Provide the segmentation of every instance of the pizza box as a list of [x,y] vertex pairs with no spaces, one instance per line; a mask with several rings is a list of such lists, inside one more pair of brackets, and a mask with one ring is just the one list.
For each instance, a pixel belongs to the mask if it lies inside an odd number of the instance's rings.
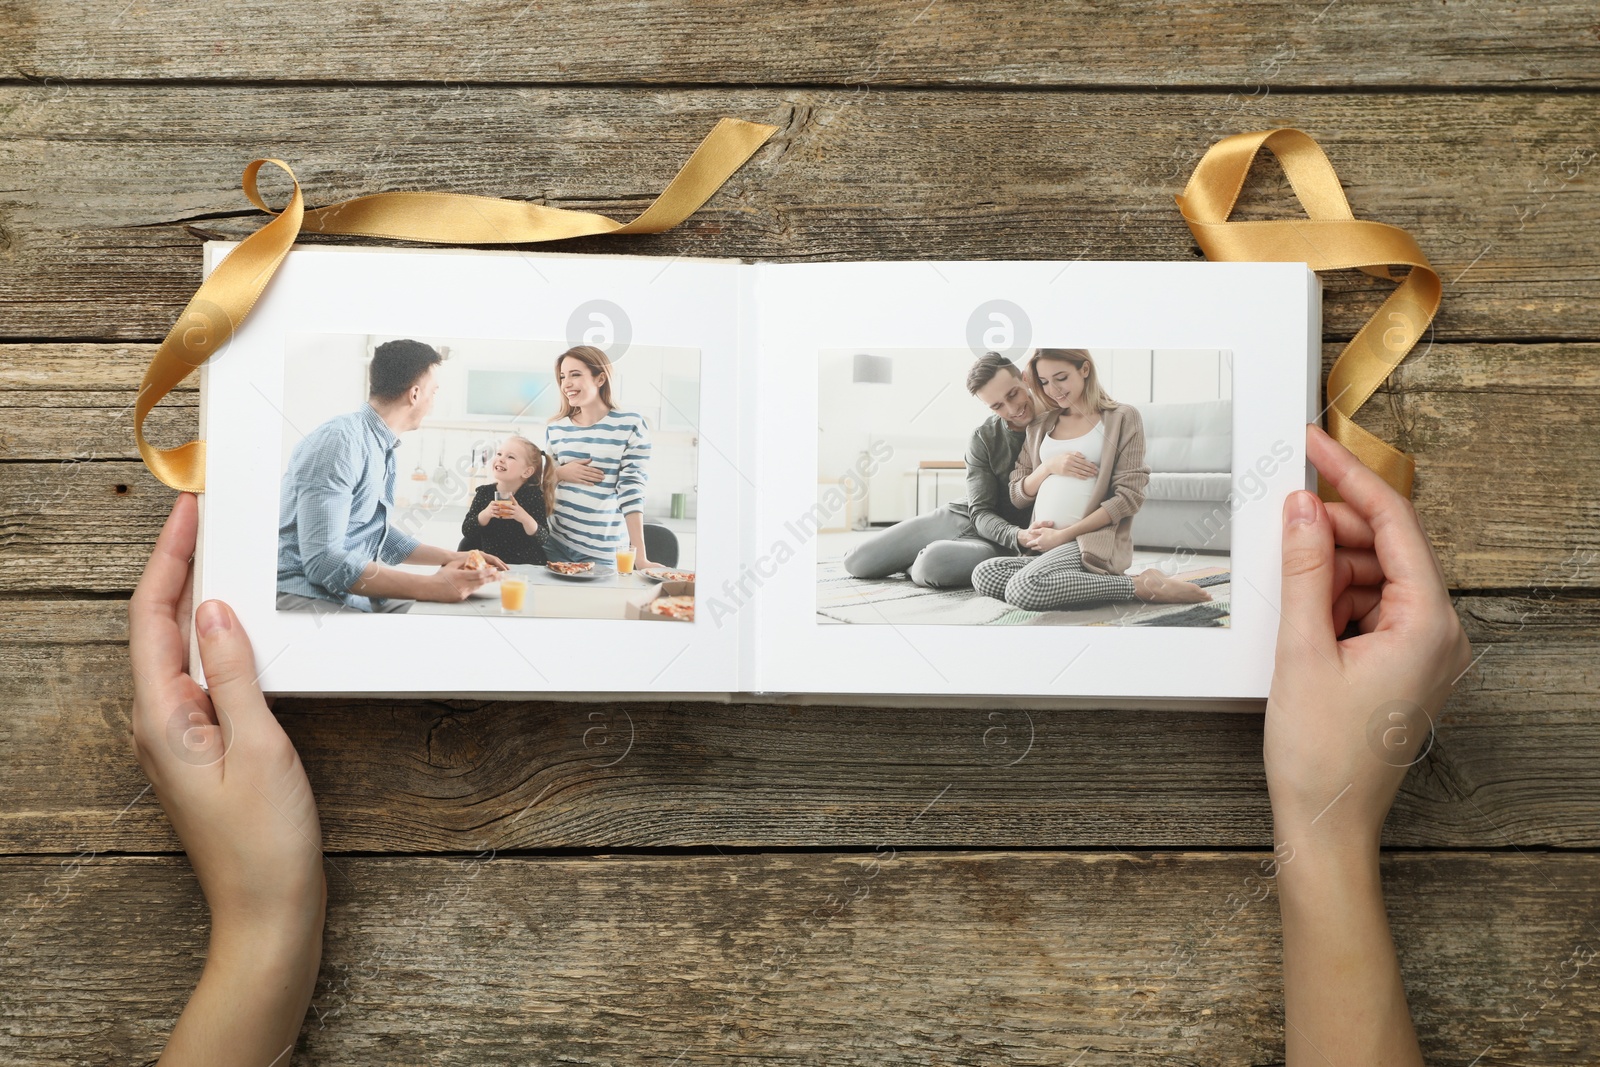
[[666,596],[687,595],[694,596],[696,584],[692,581],[667,581],[660,583],[653,596],[636,602],[630,602],[626,608],[626,618],[648,621],[685,622],[692,620],[676,619],[670,616],[655,614],[649,609],[649,605],[658,598]]

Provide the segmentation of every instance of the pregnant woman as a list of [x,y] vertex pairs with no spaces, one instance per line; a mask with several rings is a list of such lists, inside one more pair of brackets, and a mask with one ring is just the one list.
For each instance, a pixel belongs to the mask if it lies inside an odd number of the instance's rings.
[[572,562],[592,561],[597,569],[616,568],[616,551],[633,547],[635,568],[654,565],[646,557],[643,528],[643,499],[651,447],[645,422],[641,414],[617,409],[612,397],[612,366],[604,351],[592,346],[575,346],[556,358],[556,383],[562,397],[559,413],[546,426],[546,451],[556,464],[556,495],[545,548],[549,560]]
[[1026,610],[1047,611],[1109,601],[1200,602],[1212,599],[1204,588],[1168,577],[1155,567],[1133,576],[1124,573],[1132,562],[1132,518],[1143,503],[1151,469],[1145,463],[1142,418],[1133,406],[1116,402],[1101,389],[1090,354],[1082,349],[1036,349],[1028,362],[1026,379],[1040,393],[1047,410],[1030,424],[1009,483],[1010,500],[1019,507],[1033,506],[1032,525],[1018,536],[1018,545],[1030,555],[993,557],[978,564],[972,575],[976,591]]

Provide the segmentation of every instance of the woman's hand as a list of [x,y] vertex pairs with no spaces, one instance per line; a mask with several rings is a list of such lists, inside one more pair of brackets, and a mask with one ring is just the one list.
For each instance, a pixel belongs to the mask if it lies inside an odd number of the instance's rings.
[[1074,535],[1069,528],[1061,529],[1054,526],[1053,522],[1045,519],[1035,524],[1037,528],[1032,541],[1034,549],[1040,553],[1044,553],[1062,545],[1073,539]]
[[1044,553],[1066,542],[1072,538],[1068,531],[1055,529],[1053,520],[1042,520],[1034,520],[1028,528],[1019,532],[1018,539],[1019,545],[1029,550]]
[[[1315,494],[1300,489],[1286,501],[1283,552],[1282,616],[1265,722],[1264,757],[1274,816],[1286,832],[1335,832],[1374,848],[1396,791],[1454,683],[1471,662],[1471,649],[1447,592],[1443,573],[1411,504],[1319,428],[1308,427],[1307,449],[1312,464],[1338,491],[1343,501],[1324,505]],[[1360,634],[1339,640],[1352,621]],[[1311,521],[1289,526],[1300,514]]]
[[604,480],[606,474],[589,459],[585,458],[557,465],[557,481],[586,484],[596,484]]
[[[1308,425],[1307,456],[1343,500],[1326,504],[1304,489],[1293,492],[1285,503],[1282,572],[1282,609],[1264,731],[1264,758],[1274,821],[1274,868],[1282,916],[1287,1062],[1294,1067],[1328,1062],[1422,1065],[1383,901],[1379,863],[1380,830],[1408,766],[1415,761],[1453,684],[1471,665],[1471,649],[1450,600],[1441,568],[1411,504],[1320,429]],[[1352,622],[1359,633],[1340,639]]]
[[1051,529],[1041,530],[1035,542],[1038,552],[1046,552],[1072,541],[1075,536],[1067,529]]
[[1055,454],[1042,465],[1050,473],[1074,478],[1093,479],[1097,477],[1098,465],[1088,460],[1081,451],[1068,451]]
[[316,807],[301,762],[258,688],[251,644],[230,608],[219,600],[203,603],[198,613],[199,647],[209,689],[202,689],[188,673],[187,607],[192,596],[192,560],[198,512],[192,494],[179,494],[129,606],[130,657],[134,674],[132,722],[133,749],[187,852],[217,924],[275,923],[289,919],[320,923],[324,882]]
[[132,742],[135,754],[189,858],[211,913],[212,928],[204,975],[168,1042],[161,1063],[272,1062],[294,1043],[316,982],[326,898],[318,814],[302,763],[258,687],[252,646],[232,610],[219,600],[202,603],[196,619],[206,690],[187,674],[189,612],[197,518],[195,496],[179,494],[128,606],[130,660],[133,673]]

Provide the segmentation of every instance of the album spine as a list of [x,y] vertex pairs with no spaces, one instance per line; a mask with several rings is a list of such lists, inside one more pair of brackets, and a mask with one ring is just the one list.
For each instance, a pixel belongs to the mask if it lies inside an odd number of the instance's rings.
[[[738,469],[746,474],[739,481],[739,552],[734,571],[736,581],[756,557],[761,478],[758,453],[761,404],[761,359],[760,312],[763,272],[759,263],[742,261],[738,267],[738,413]],[[742,693],[760,692],[760,597],[754,598],[740,607],[737,652],[737,689]]]
[[[1321,414],[1325,403],[1322,386],[1322,310],[1323,288],[1321,275],[1307,267],[1307,371],[1306,378],[1307,422],[1322,424]],[[1318,488],[1318,474],[1307,458],[1304,488],[1315,493]]]

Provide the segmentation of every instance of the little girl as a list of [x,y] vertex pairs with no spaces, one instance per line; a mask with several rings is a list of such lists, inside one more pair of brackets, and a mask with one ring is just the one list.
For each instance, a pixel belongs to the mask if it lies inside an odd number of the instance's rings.
[[547,520],[555,502],[555,467],[547,455],[530,440],[515,434],[502,441],[491,465],[495,481],[478,487],[463,523],[459,552],[475,548],[500,558],[508,564],[546,564]]

